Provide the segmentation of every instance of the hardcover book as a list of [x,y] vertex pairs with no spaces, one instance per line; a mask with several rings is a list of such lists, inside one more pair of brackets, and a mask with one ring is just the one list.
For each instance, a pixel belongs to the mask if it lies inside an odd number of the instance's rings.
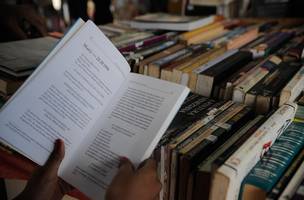
[[211,23],[215,21],[216,20],[216,16],[201,17],[184,16],[172,15],[164,13],[150,13],[152,14],[148,14],[136,17],[134,19],[131,23],[131,26],[135,28],[144,29],[159,29],[170,30],[185,31],[189,31]]

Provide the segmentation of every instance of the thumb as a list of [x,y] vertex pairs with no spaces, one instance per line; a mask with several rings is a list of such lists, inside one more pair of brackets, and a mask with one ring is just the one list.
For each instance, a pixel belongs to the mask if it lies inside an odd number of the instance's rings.
[[65,153],[65,149],[63,140],[59,139],[58,138],[55,142],[54,148],[51,154],[43,167],[47,171],[50,173],[55,173],[57,174],[58,169],[64,157]]
[[119,185],[124,183],[124,182],[128,181],[131,176],[134,175],[134,167],[130,160],[128,158],[122,157],[121,159],[120,157],[120,162],[119,169],[117,173],[112,182],[112,185],[119,184]]

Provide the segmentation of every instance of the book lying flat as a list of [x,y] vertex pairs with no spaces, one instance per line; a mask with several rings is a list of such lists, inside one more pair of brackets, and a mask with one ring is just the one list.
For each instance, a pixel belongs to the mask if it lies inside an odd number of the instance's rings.
[[117,171],[120,156],[128,157],[136,166],[149,157],[163,134],[166,130],[189,92],[187,87],[141,75],[130,73],[130,68],[124,58],[113,45],[91,21],[85,23],[80,19],[53,50],[2,109],[0,115],[0,141],[12,147],[38,164],[44,164],[53,148],[54,141],[59,138],[65,141],[66,153],[58,173],[60,177],[93,199],[103,199],[107,189]]
[[46,56],[56,43],[58,40],[54,38],[50,37],[45,37],[41,38],[32,39],[17,41],[2,43],[0,45],[0,71],[15,77],[19,77],[26,76],[30,75]]
[[133,21],[131,21],[131,27],[141,29],[158,29],[169,30],[184,31],[188,31],[210,24],[216,20],[216,16],[200,17],[186,16],[172,15],[164,13],[151,13],[153,14],[148,14],[136,17],[135,17]]

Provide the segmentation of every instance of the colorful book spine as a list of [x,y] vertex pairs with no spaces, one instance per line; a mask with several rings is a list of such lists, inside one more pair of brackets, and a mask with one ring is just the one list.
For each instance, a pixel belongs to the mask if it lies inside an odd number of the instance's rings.
[[275,185],[271,191],[267,194],[266,200],[277,200],[280,196],[296,172],[299,167],[303,162],[304,156],[304,149],[301,150],[301,151],[294,160],[291,164],[286,171]]
[[247,77],[234,88],[232,100],[236,102],[243,103],[245,100],[246,93],[253,87],[261,80],[270,72],[274,70],[281,62],[281,59],[275,56],[271,56],[270,58],[264,60],[251,71],[249,72]]
[[246,136],[248,137],[248,131],[257,124],[258,124],[258,122],[264,118],[260,115],[255,118],[247,123],[243,126],[232,136],[222,145],[218,148],[198,165],[195,175],[194,185],[193,192],[193,200],[208,199],[209,195],[211,180],[212,165],[217,158],[223,153],[227,151],[236,143],[242,138]]
[[280,136],[282,133],[290,124],[295,115],[297,105],[293,103],[289,103],[291,104],[286,104],[281,107],[247,140],[225,163],[215,172],[214,176],[214,180],[212,184],[210,199],[215,200],[220,199],[218,198],[229,200],[238,199],[239,190],[243,179],[254,166],[271,146],[278,136]]
[[304,180],[303,180],[300,185],[297,189],[295,193],[292,197],[291,200],[303,200],[304,198]]
[[298,188],[304,178],[304,162],[302,162],[302,163],[295,173],[282,193],[279,198],[279,200],[290,200],[295,193],[297,188]]
[[250,199],[257,198],[257,196],[266,198],[266,194],[272,189],[275,184],[286,170],[292,161],[304,146],[304,123],[293,122],[276,141],[270,149],[265,155],[255,166],[246,177],[243,182],[243,190],[242,199]]
[[164,41],[170,38],[175,36],[176,34],[176,32],[170,32],[162,35],[154,36],[150,38],[146,39],[142,41],[136,42],[132,44],[126,45],[128,46],[120,47],[119,50],[121,52],[128,52],[138,50],[145,47],[155,44],[159,42]]
[[304,66],[301,67],[301,68],[294,76],[289,82],[283,89],[280,96],[279,106],[280,106],[289,101],[293,102],[300,94],[304,89]]

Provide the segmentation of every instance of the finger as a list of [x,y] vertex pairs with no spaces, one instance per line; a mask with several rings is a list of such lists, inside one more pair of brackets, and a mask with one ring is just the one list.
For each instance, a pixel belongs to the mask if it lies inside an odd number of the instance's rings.
[[144,166],[145,166],[146,163],[148,159],[145,160],[139,164],[138,168],[136,169],[140,169]]
[[58,183],[60,185],[61,193],[65,194],[75,189],[74,187],[62,179],[60,177]]
[[137,170],[136,173],[137,176],[141,176],[146,178],[148,180],[152,180],[156,181],[158,180],[157,169],[157,164],[155,160],[151,159],[147,159],[145,162],[144,166]]
[[117,173],[133,173],[134,171],[134,167],[132,163],[129,159],[125,157],[121,157],[120,160],[119,168],[119,172]]
[[122,157],[121,159],[120,157],[120,162],[119,169],[117,173],[112,182],[112,184],[122,184],[130,179],[134,174],[134,167],[130,160],[124,157]]
[[154,159],[150,158],[150,159],[145,160],[144,165],[141,167],[144,169],[156,170],[157,168],[157,163]]
[[59,139],[58,138],[55,142],[54,148],[53,151],[47,161],[44,166],[45,170],[46,170],[50,173],[55,173],[57,174],[58,169],[64,157],[65,153],[65,149],[63,140]]

